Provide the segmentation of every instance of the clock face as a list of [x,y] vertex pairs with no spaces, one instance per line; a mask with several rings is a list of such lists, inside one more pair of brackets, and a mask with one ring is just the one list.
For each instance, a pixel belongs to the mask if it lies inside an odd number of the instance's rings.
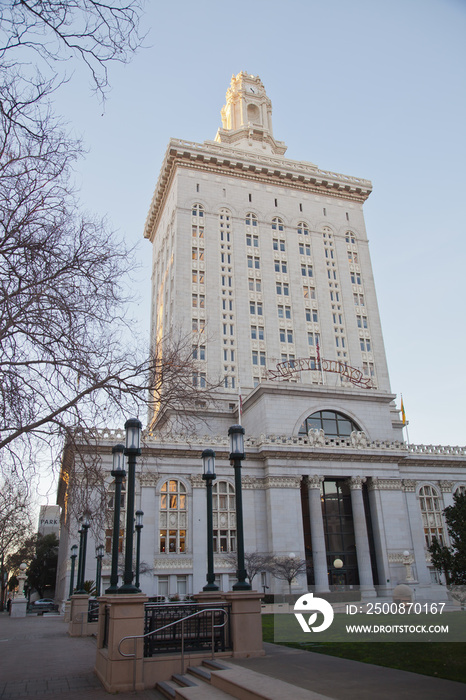
[[248,86],[248,92],[253,93],[251,94],[256,94],[256,89],[252,86]]

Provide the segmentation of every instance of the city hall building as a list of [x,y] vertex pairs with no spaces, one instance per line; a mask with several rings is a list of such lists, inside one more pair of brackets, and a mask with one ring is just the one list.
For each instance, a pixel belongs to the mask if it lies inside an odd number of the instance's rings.
[[[140,581],[145,594],[183,597],[201,590],[206,581],[206,491],[200,456],[205,447],[216,451],[216,480],[213,487],[214,568],[220,590],[229,590],[237,578],[230,554],[237,550],[234,475],[229,460],[228,427],[240,421],[245,430],[245,458],[242,469],[245,551],[304,558],[310,568],[293,582],[293,591],[327,592],[343,585],[361,591],[361,597],[390,596],[397,583],[409,581],[417,600],[446,599],[446,591],[432,567],[427,549],[433,538],[449,544],[442,511],[453,502],[454,491],[466,488],[466,457],[464,448],[408,445],[403,440],[403,423],[390,385],[362,205],[371,193],[371,181],[322,170],[312,163],[286,159],[286,146],[273,135],[271,102],[259,77],[243,72],[232,78],[221,113],[222,125],[214,139],[201,144],[173,139],[169,142],[143,233],[152,246],[152,341],[173,333],[190,334],[196,367],[191,382],[200,388],[222,380],[212,402],[200,402],[196,413],[190,416],[190,433],[182,434],[172,413],[154,411],[149,417],[137,477],[136,506],[145,512],[140,555],[147,568]],[[61,596],[67,598],[69,582],[69,551],[76,528],[66,507],[70,480],[79,476],[79,461],[68,455],[64,462],[58,497],[62,510],[60,573]],[[109,500],[109,526],[93,537],[106,545],[103,573],[104,587],[110,572],[112,498],[111,447],[124,438],[118,431],[100,432],[99,449]],[[288,584],[260,571],[252,587],[270,593],[288,592]],[[85,579],[94,579],[95,561],[89,556]]]

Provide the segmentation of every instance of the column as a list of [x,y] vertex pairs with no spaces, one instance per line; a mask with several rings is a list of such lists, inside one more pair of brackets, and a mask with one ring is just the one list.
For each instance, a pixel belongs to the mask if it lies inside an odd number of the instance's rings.
[[366,479],[364,477],[356,476],[348,480],[351,492],[351,499],[353,515],[353,521],[360,585],[360,590],[363,597],[375,597],[376,593],[373,582],[370,553],[365,513],[362,491],[362,486]]
[[315,584],[315,590],[322,592],[329,591],[328,576],[328,571],[324,531],[322,515],[321,494],[321,485],[324,479],[323,476],[314,475],[308,477],[309,508],[310,514],[311,537]]

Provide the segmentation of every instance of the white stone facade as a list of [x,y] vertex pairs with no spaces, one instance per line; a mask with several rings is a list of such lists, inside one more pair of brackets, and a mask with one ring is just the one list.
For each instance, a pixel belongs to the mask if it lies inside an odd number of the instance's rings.
[[[151,568],[141,581],[147,595],[184,595],[199,591],[205,583],[206,563],[205,485],[201,478],[201,451],[209,446],[216,451],[217,496],[215,569],[221,589],[231,589],[235,568],[227,558],[228,550],[235,550],[235,515],[228,498],[235,480],[228,458],[227,428],[238,421],[239,393],[242,399],[242,422],[246,436],[246,458],[243,464],[243,500],[246,551],[306,557],[312,568],[308,582],[303,574],[294,588],[327,591],[340,583],[360,590],[364,597],[388,595],[405,577],[409,562],[418,599],[436,599],[445,594],[429,564],[426,541],[441,530],[441,509],[451,504],[454,490],[466,484],[466,457],[464,448],[408,446],[403,442],[402,423],[391,392],[362,207],[371,190],[370,181],[323,171],[313,164],[285,159],[286,145],[273,137],[270,101],[259,78],[242,73],[232,79],[216,140],[201,144],[170,140],[143,234],[153,243],[152,332],[153,341],[171,332],[191,333],[199,367],[192,381],[224,378],[195,435],[173,437],[169,435],[170,416],[150,415],[138,480],[136,503],[145,513],[141,557]],[[110,432],[100,436],[98,447],[110,485],[111,447],[123,437]],[[286,592],[287,585],[266,575],[253,581],[255,589],[267,585],[270,593]],[[61,575],[63,596],[67,594],[67,543],[62,534]],[[339,580],[331,562],[338,556],[345,563]],[[63,505],[69,477],[65,474],[60,497]],[[109,575],[108,558],[103,567],[104,586]],[[177,492],[170,501],[170,480]],[[93,578],[91,563],[86,578]]]

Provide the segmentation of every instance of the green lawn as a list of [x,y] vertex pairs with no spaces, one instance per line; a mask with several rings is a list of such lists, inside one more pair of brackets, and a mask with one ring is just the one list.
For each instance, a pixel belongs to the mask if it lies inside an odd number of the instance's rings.
[[[353,642],[313,642],[307,643],[299,642],[295,643],[287,642],[284,645],[318,653],[335,656],[387,667],[399,669],[456,681],[466,683],[466,643],[414,642]],[[274,615],[262,615],[263,637],[264,642],[274,642]]]

